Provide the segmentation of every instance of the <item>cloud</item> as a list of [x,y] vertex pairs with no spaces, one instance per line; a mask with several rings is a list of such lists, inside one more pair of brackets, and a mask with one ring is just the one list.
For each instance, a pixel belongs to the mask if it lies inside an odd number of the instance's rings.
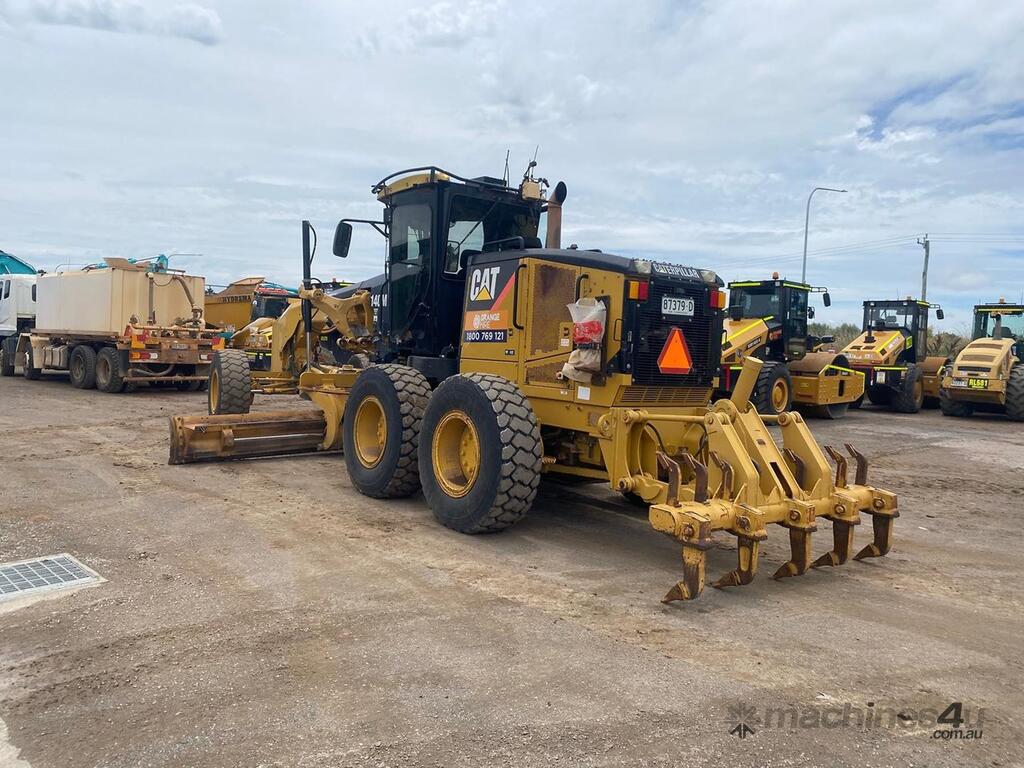
[[68,26],[122,33],[147,34],[188,39],[206,45],[216,45],[223,39],[223,32],[220,16],[212,9],[192,3],[160,3],[153,5],[134,0],[0,0],[0,21],[12,26],[30,24]]
[[386,50],[408,51],[423,48],[460,49],[477,40],[489,38],[496,30],[496,17],[503,7],[503,2],[483,2],[477,0],[455,3],[445,0],[423,7],[411,8],[397,24],[391,19],[386,27],[371,26],[360,34],[358,41],[362,50],[374,55]]

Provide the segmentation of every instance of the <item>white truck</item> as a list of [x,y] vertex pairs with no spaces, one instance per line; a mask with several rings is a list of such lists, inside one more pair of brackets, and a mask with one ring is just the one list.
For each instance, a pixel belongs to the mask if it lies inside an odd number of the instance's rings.
[[148,264],[109,257],[101,267],[39,275],[36,279],[36,327],[17,336],[16,344],[5,340],[0,375],[11,376],[19,366],[27,379],[39,379],[44,371],[67,371],[73,387],[113,393],[133,389],[140,383],[174,386],[182,390],[199,390],[205,387],[214,352],[225,347],[221,331],[207,327],[203,319],[204,278]]

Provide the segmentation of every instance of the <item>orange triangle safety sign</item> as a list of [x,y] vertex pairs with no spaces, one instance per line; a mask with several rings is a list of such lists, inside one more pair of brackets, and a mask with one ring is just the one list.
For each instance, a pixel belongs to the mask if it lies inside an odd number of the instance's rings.
[[688,374],[693,368],[692,358],[684,336],[680,328],[672,327],[658,359],[659,370],[664,374]]

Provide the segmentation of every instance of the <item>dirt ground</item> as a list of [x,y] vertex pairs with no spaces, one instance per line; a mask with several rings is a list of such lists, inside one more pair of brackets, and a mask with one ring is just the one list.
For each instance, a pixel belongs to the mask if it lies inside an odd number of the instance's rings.
[[[69,551],[108,580],[94,587],[0,610],[0,766],[677,766],[940,766],[1024,764],[1024,631],[1020,526],[1024,515],[1024,427],[996,418],[950,419],[932,411],[907,416],[863,409],[836,423],[813,422],[819,442],[854,442],[872,460],[871,483],[898,492],[902,511],[891,556],[776,582],[769,576],[787,557],[786,531],[771,529],[757,580],[749,587],[707,591],[697,602],[664,606],[658,600],[680,574],[679,547],[604,487],[546,484],[528,519],[502,534],[468,538],[438,526],[420,497],[386,504],[356,494],[339,455],[168,467],[167,415],[205,410],[205,395],[154,391],[115,396],[77,390],[57,378],[37,382],[1,378],[0,562]],[[981,730],[981,739],[941,739],[926,719],[960,701],[969,722],[956,731]],[[724,535],[710,557],[709,577],[731,568],[735,543]],[[814,543],[819,554],[831,543],[826,522]],[[255,408],[281,407],[282,399],[260,398]]]

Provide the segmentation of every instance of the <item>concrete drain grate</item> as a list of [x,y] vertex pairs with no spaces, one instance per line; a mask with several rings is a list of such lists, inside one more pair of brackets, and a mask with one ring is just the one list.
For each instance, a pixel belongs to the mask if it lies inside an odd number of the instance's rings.
[[68,553],[8,563],[0,563],[0,601],[32,593],[65,589],[102,581],[100,576]]

